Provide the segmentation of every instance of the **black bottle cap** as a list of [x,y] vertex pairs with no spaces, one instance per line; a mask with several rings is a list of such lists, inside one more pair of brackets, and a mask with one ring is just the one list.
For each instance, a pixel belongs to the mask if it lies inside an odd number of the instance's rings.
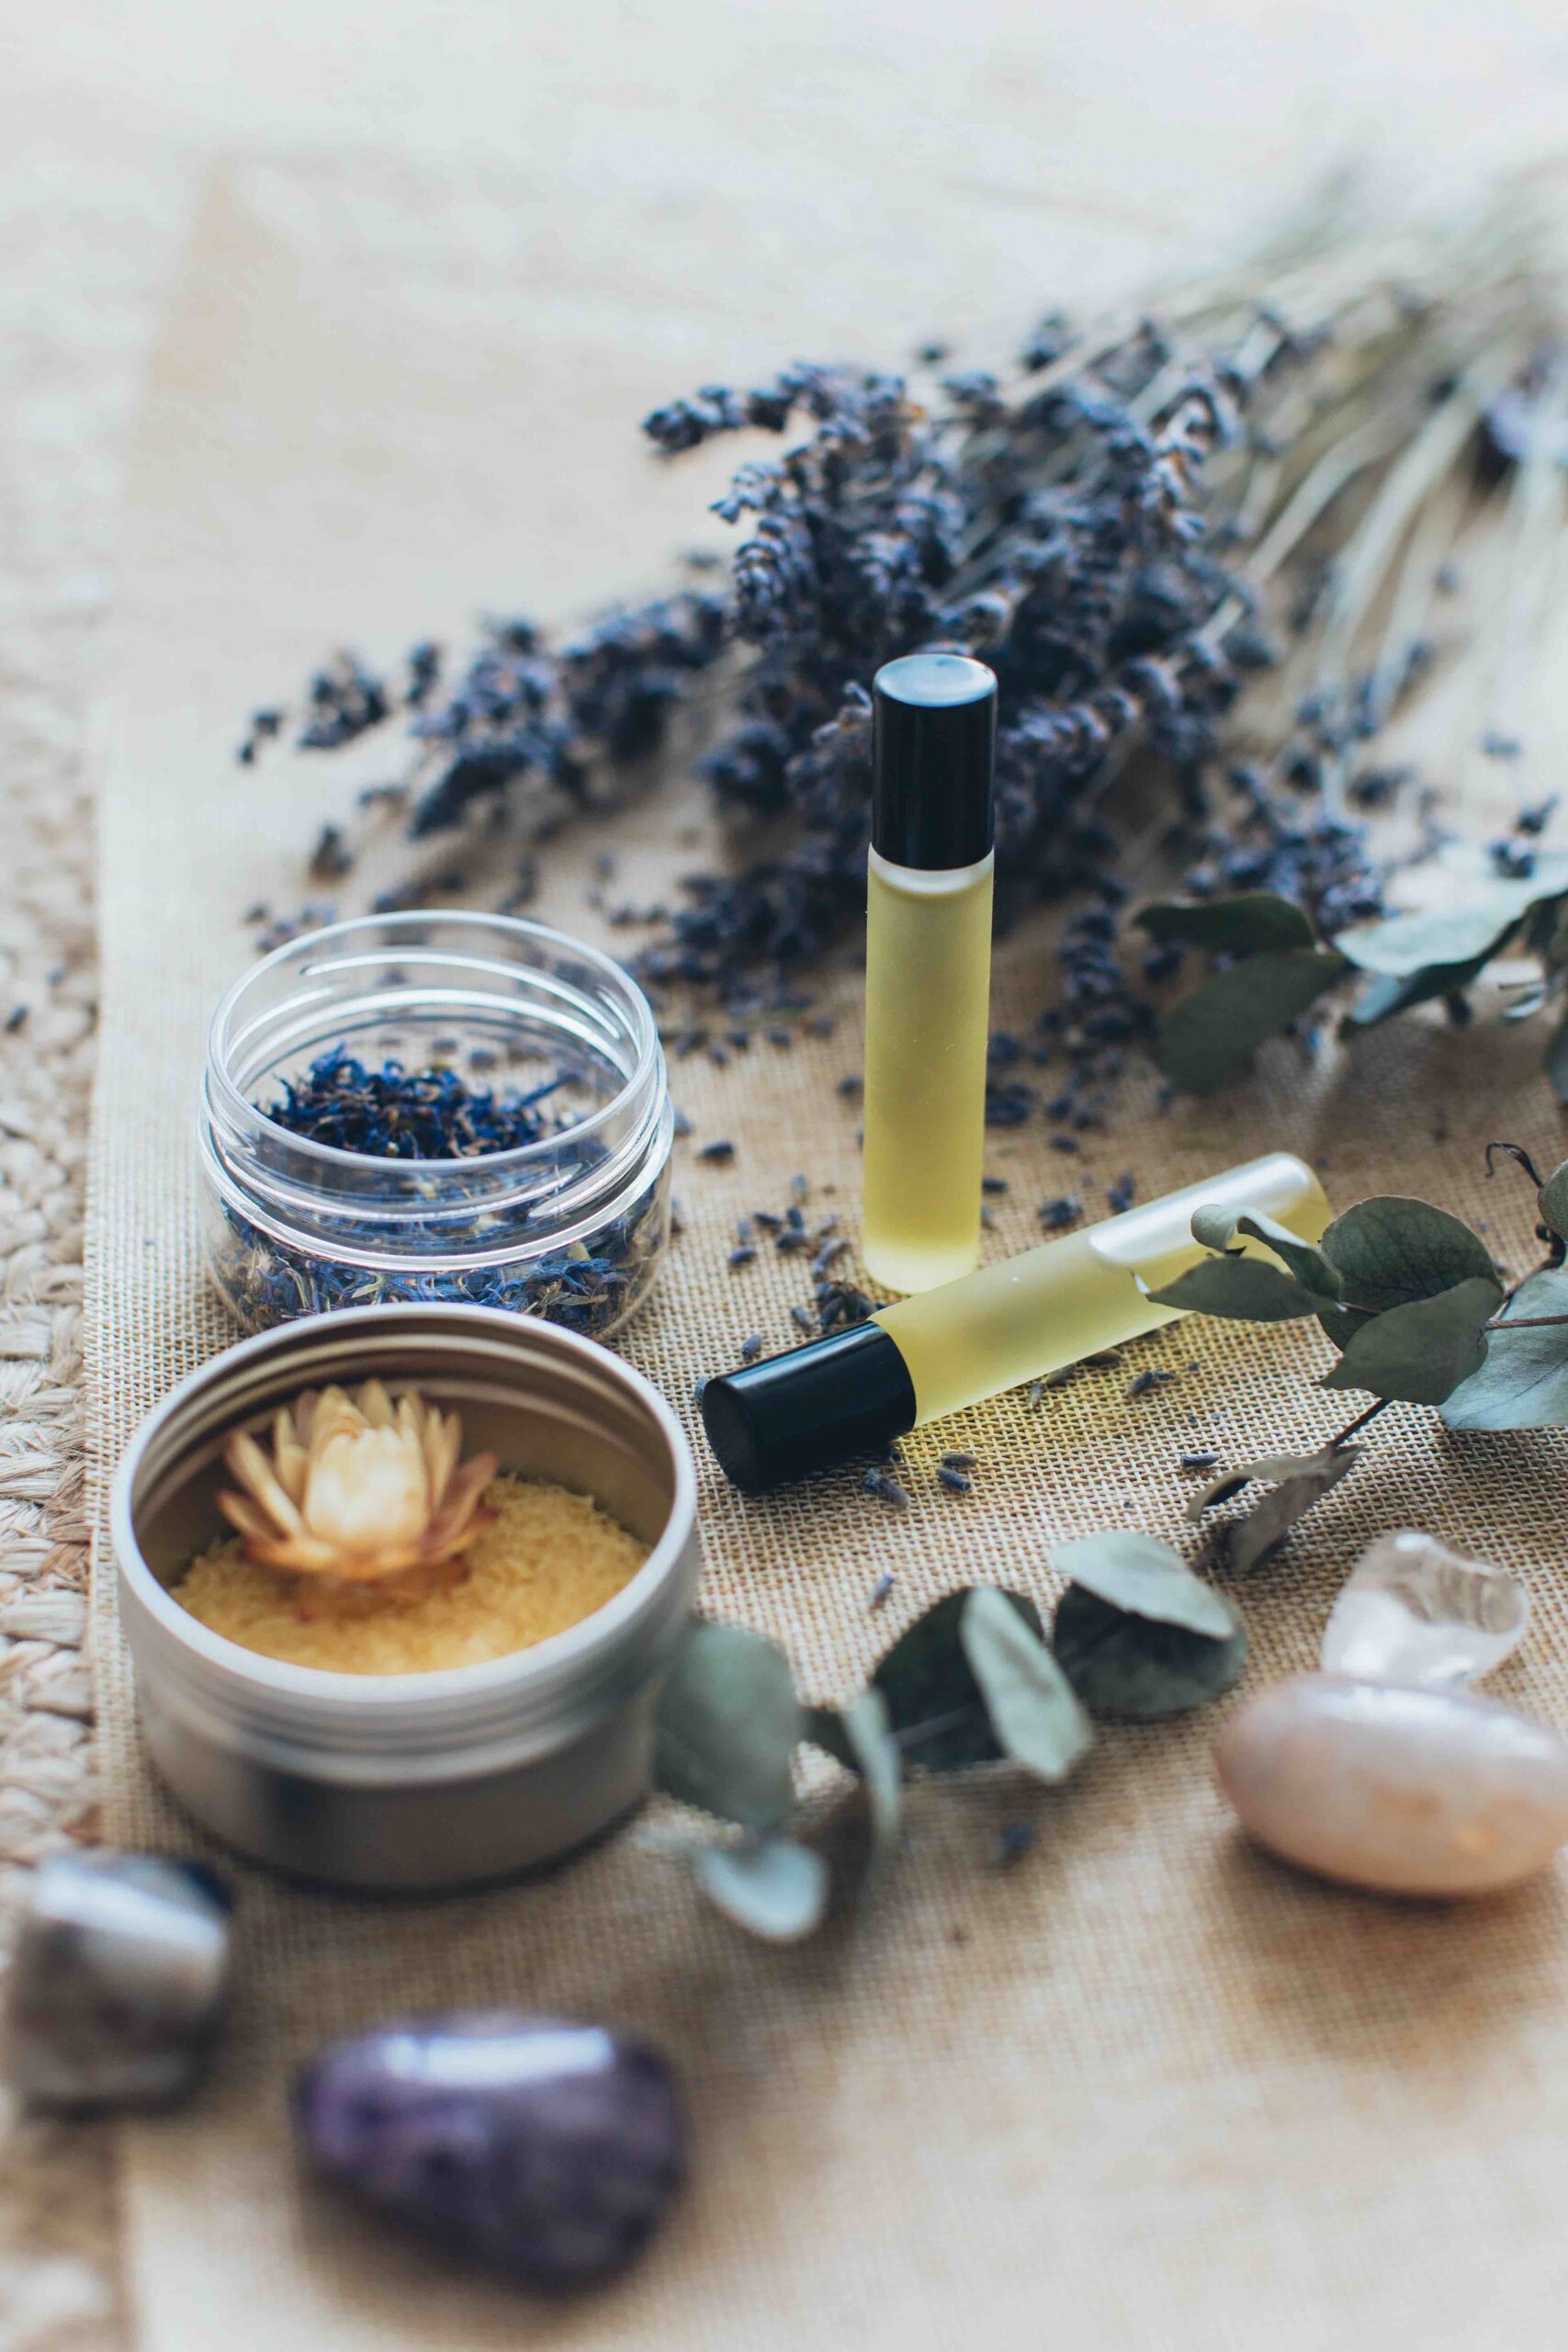
[[872,840],[876,852],[894,864],[930,871],[973,865],[989,854],[994,839],[993,793],[997,702],[997,678],[987,665],[963,655],[933,652],[907,656],[884,665],[874,679],[874,772]]
[[730,1374],[709,1378],[703,1391],[701,1409],[707,1438],[726,1474],[738,1485],[751,1492],[830,1466],[859,1453],[874,1452],[914,1425],[917,1410],[913,1385],[897,1344],[874,1319]]

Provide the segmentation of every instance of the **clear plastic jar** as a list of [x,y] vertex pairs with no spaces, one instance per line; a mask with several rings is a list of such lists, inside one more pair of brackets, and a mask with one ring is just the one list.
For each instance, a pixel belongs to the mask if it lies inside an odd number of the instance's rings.
[[[616,1329],[648,1294],[669,1236],[672,1104],[652,1008],[628,974],[601,952],[536,922],[492,914],[407,912],[343,922],[291,941],[264,959],[226,995],[211,1023],[198,1136],[206,1192],[205,1251],[212,1280],[237,1321],[250,1332],[301,1316],[386,1302],[464,1302],[539,1316],[601,1340]],[[322,1055],[341,1047],[370,1069],[393,1060],[411,1073],[441,1068],[500,1095],[547,1090],[551,1131],[525,1146],[463,1158],[397,1159],[344,1150],[293,1133],[265,1110]]]

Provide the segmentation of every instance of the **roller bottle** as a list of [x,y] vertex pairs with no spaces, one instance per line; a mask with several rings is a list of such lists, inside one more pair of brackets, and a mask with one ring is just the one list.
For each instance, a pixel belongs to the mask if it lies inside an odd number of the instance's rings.
[[868,1271],[885,1288],[920,1292],[969,1272],[978,1260],[992,917],[994,754],[997,682],[986,665],[956,654],[909,655],[883,667],[874,681],[874,794],[868,892],[864,1073],[863,1256]]
[[1145,1290],[1163,1287],[1205,1254],[1190,1233],[1192,1214],[1205,1204],[1270,1217],[1306,1240],[1317,1240],[1332,1214],[1316,1177],[1300,1159],[1276,1152],[877,1311],[867,1322],[706,1383],[701,1406],[707,1436],[724,1470],[740,1487],[757,1490],[879,1448],[918,1423],[943,1415],[1176,1320],[1178,1310],[1153,1304]]

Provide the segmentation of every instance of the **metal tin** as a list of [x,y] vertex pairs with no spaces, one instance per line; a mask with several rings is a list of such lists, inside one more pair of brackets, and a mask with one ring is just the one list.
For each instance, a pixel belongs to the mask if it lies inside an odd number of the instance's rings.
[[[309,1879],[378,1889],[431,1889],[491,1879],[547,1861],[599,1833],[637,1804],[649,1788],[653,1712],[661,1673],[691,1611],[700,1569],[694,1463],[675,1415],[645,1378],[595,1342],[546,1322],[476,1306],[416,1304],[349,1310],[285,1325],[242,1342],[186,1378],[143,1424],[117,1471],[111,1506],[123,1617],[137,1672],[142,1721],[152,1758],[175,1796],[219,1838],[260,1860]],[[652,1549],[624,1591],[576,1626],[530,1649],[482,1665],[410,1675],[356,1676],[270,1661],[210,1633],[166,1589],[221,1525],[216,1503],[224,1439],[239,1424],[264,1433],[275,1410],[308,1387],[372,1378],[414,1384],[424,1396],[461,1413],[468,1446],[496,1451],[504,1468],[590,1493]]]

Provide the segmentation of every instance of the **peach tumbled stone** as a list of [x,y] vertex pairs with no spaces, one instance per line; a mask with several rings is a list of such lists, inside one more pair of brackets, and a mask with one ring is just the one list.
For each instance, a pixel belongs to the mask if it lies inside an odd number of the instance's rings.
[[1568,1744],[1548,1727],[1491,1700],[1463,1693],[1309,1674],[1269,1686],[1244,1705],[1221,1734],[1213,1754],[1218,1782],[1245,1828],[1264,1846],[1306,1870],[1341,1882],[1389,1893],[1436,1897],[1481,1894],[1517,1884],[1543,1869],[1568,1837]]

